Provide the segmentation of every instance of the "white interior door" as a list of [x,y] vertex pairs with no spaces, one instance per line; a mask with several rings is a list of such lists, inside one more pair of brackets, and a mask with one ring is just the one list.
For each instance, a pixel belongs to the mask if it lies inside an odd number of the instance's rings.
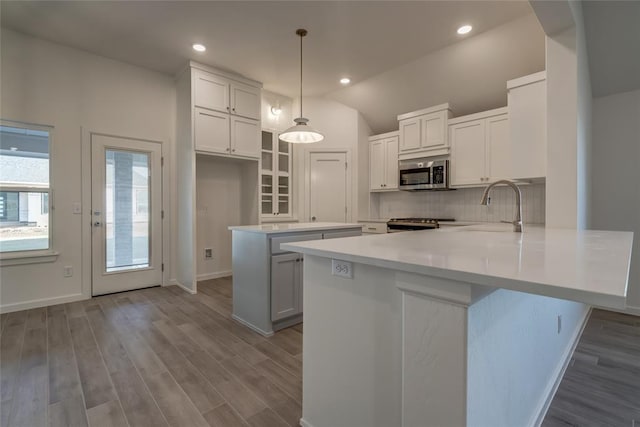
[[95,134],[91,134],[92,173],[92,295],[100,295],[162,284],[162,234],[161,143],[152,142]]
[[348,215],[348,188],[347,153],[343,152],[326,153],[322,152],[311,152],[309,156],[309,217],[310,221],[329,222],[346,222]]

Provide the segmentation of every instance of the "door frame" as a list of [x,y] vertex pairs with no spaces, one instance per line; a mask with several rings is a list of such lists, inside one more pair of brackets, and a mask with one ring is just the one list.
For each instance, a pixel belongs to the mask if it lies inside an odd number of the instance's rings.
[[[92,289],[93,285],[92,270],[92,166],[91,142],[92,135],[96,135],[155,143],[160,144],[161,158],[160,184],[161,188],[161,208],[164,213],[161,227],[162,231],[161,254],[162,264],[167,266],[166,254],[167,240],[170,235],[168,229],[169,221],[165,221],[167,209],[165,193],[166,185],[165,181],[166,177],[164,163],[166,145],[162,141],[134,136],[125,136],[110,132],[91,131],[81,126],[81,210],[81,249],[82,253],[81,270],[81,291],[84,299],[92,299]],[[166,286],[168,268],[164,268],[161,272],[161,286]]]
[[304,185],[305,191],[303,196],[304,198],[304,215],[303,213],[304,222],[311,222],[310,213],[310,170],[310,163],[311,154],[345,154],[347,166],[345,171],[346,177],[346,206],[347,210],[346,217],[346,222],[353,222],[352,211],[353,202],[352,197],[352,171],[351,150],[347,148],[338,149],[309,149],[305,150],[304,166],[305,168]]

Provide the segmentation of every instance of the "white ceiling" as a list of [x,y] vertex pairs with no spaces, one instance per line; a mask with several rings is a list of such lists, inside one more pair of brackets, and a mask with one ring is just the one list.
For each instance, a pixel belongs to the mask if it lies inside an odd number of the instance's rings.
[[[527,1],[356,1],[282,2],[208,1],[10,1],[2,0],[1,5],[1,26],[38,37],[165,73],[174,75],[190,59],[239,73],[247,77],[263,82],[265,89],[294,97],[298,90],[298,55],[299,41],[294,31],[300,27],[308,28],[309,33],[304,42],[305,64],[304,95],[321,95],[341,89],[337,79],[347,74],[356,83],[412,61],[466,38],[473,38],[497,26],[532,13]],[[456,27],[466,23],[472,24],[475,31],[463,38],[455,33]],[[207,47],[205,54],[198,54],[190,48],[193,42],[203,42]]]
[[603,96],[628,91],[640,89],[640,1],[591,1],[583,2],[583,11],[587,41],[589,65],[593,96]]

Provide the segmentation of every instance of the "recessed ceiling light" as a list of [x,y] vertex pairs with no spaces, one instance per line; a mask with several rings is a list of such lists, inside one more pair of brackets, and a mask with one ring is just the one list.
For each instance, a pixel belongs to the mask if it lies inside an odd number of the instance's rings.
[[206,51],[206,47],[204,45],[196,43],[192,45],[193,49],[198,52],[202,52]]
[[461,35],[467,34],[468,33],[472,30],[472,26],[470,25],[463,25],[457,29],[457,33]]
[[350,79],[345,77],[346,78],[341,78],[340,81],[341,84],[345,85],[349,84],[351,80]]

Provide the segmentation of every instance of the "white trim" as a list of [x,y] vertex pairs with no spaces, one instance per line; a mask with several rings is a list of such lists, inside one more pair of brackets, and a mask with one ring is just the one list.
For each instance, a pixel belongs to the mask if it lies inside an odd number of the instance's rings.
[[313,425],[311,424],[303,418],[300,418],[299,423],[301,427],[313,427]]
[[584,316],[578,327],[571,338],[570,343],[561,358],[560,363],[557,367],[552,379],[547,385],[542,401],[538,404],[538,408],[534,412],[532,422],[527,425],[540,427],[552,402],[558,388],[562,380],[566,370],[572,358],[573,354],[592,311],[592,307],[589,307],[585,312]]
[[0,306],[0,312],[1,314],[18,311],[35,308],[44,307],[60,304],[72,302],[89,299],[79,292],[78,294],[71,294],[58,297],[45,298],[3,305]]
[[449,103],[440,104],[432,107],[427,108],[406,113],[401,114],[397,116],[397,120],[399,121],[427,114],[441,111],[445,110],[452,111]]
[[372,135],[368,137],[368,141],[370,142],[382,139],[392,138],[395,137],[399,137],[399,130],[395,130],[397,131],[393,131],[385,133],[374,135]]
[[47,263],[55,262],[59,256],[59,252],[50,250],[43,251],[31,251],[8,252],[0,255],[0,267],[15,265],[17,265]]
[[194,295],[198,292],[195,290],[193,290],[185,286],[176,280],[175,281],[175,285],[181,288],[185,291],[193,295]]
[[232,275],[232,270],[224,270],[226,271],[221,271],[212,273],[200,274],[196,276],[196,280],[198,281],[205,280],[215,279],[223,277],[228,277]]
[[508,115],[508,107],[501,107],[498,108],[481,112],[453,118],[448,119],[448,126],[487,118],[503,115]]
[[508,90],[519,87],[535,83],[541,81],[546,80],[546,70],[507,81],[506,85]]
[[235,314],[232,314],[231,318],[254,331],[265,337],[270,337],[274,335],[274,331],[268,332],[264,331],[261,329],[236,316]]

